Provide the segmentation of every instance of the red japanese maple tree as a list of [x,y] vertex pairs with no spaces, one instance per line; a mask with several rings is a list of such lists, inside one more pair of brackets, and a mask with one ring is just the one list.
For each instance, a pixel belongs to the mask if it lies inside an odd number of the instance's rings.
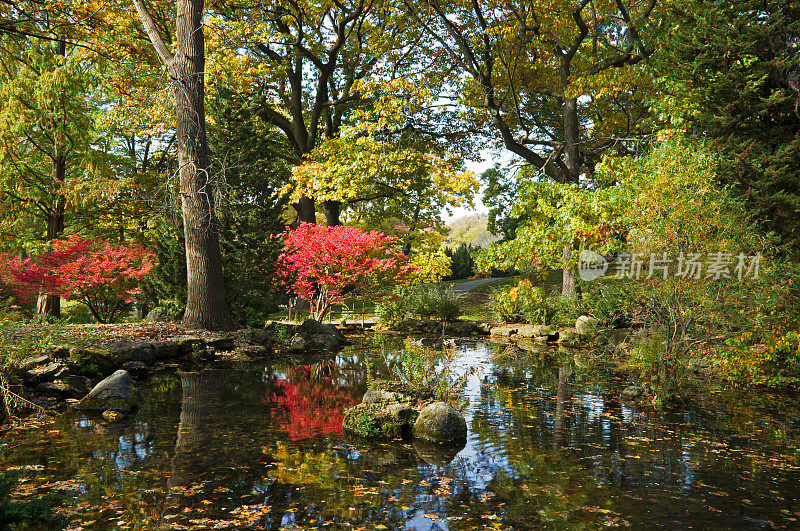
[[86,305],[99,323],[114,322],[141,291],[139,283],[156,263],[155,255],[143,247],[135,245],[127,246],[71,235],[66,239],[53,241],[51,250],[30,258],[6,257],[5,281],[15,287],[15,292],[19,297],[37,296],[40,292],[80,301]]
[[408,257],[395,249],[396,238],[376,231],[365,232],[356,227],[342,226],[327,227],[302,222],[297,229],[287,229],[282,252],[276,265],[279,280],[301,298],[310,302],[312,316],[319,320],[332,304],[342,304],[347,298],[364,297],[378,298],[386,293],[411,270]]

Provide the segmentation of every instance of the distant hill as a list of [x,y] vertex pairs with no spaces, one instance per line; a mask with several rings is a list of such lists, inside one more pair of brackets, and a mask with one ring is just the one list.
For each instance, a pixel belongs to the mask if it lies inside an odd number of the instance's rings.
[[484,216],[474,215],[469,215],[454,220],[446,225],[449,231],[448,235],[443,245],[452,248],[458,247],[462,242],[474,246],[485,247],[501,238],[491,234],[487,228],[488,219]]

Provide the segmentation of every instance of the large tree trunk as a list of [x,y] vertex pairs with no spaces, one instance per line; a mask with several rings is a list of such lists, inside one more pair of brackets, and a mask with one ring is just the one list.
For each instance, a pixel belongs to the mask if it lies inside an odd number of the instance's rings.
[[322,204],[324,214],[326,219],[326,223],[328,227],[337,226],[341,224],[340,217],[341,203],[337,201],[324,201]]
[[297,213],[296,226],[303,222],[308,223],[316,224],[316,212],[314,199],[307,196],[302,196],[297,203],[292,205]]
[[202,23],[204,8],[204,0],[177,0],[176,15],[176,48],[174,56],[165,43],[156,24],[145,7],[143,0],[133,0],[145,30],[155,49],[165,65],[175,86],[176,96],[176,132],[180,177],[180,187],[186,251],[188,292],[184,324],[210,329],[227,329],[235,326],[226,302],[217,220],[214,205],[213,183],[211,182],[205,123],[204,94],[204,36]]
[[[64,218],[66,202],[65,198],[57,191],[48,211],[47,216],[47,225],[46,240],[51,241],[56,239],[63,233],[64,227]],[[36,311],[37,315],[50,316],[57,318],[61,318],[61,311],[60,298],[55,295],[40,293],[37,300]],[[55,155],[52,160],[51,175],[54,184],[54,188],[58,190],[65,177],[66,159],[65,155]]]
[[[567,182],[578,183],[582,161],[580,151],[580,133],[577,109],[577,99],[565,97],[562,104],[562,112],[565,146],[564,150],[565,162],[568,171]],[[563,270],[562,283],[562,296],[567,297],[575,296],[578,292],[573,269],[565,266]],[[565,261],[569,259],[573,249],[571,245],[566,245],[563,250],[563,257]]]

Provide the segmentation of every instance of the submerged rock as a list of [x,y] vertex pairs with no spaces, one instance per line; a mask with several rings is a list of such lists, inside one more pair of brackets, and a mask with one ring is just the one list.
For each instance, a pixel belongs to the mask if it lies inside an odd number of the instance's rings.
[[431,442],[451,444],[465,441],[467,433],[466,421],[463,415],[445,402],[435,402],[422,409],[413,426],[412,432],[414,436]]
[[112,410],[124,412],[130,411],[135,407],[136,403],[133,393],[131,376],[126,370],[118,370],[94,386],[88,395],[84,397],[76,407],[77,409],[86,410]]

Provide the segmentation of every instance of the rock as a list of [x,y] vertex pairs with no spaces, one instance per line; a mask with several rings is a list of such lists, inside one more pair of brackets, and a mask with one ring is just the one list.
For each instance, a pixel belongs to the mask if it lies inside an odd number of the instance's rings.
[[289,348],[293,351],[303,351],[308,348],[308,344],[305,338],[297,333],[291,340]]
[[482,335],[489,335],[491,331],[492,327],[492,325],[488,323],[480,322],[482,323],[476,323],[476,332]]
[[76,396],[71,388],[59,380],[55,382],[44,382],[39,384],[36,388],[36,393],[41,396],[59,398],[67,398]]
[[387,409],[393,413],[399,420],[409,425],[416,419],[418,412],[410,406],[405,404],[395,403],[387,405]]
[[462,443],[466,440],[467,428],[464,416],[445,402],[434,402],[423,409],[414,423],[412,432],[415,437],[432,442],[452,444],[453,443]]
[[169,313],[163,308],[155,308],[150,310],[144,319],[144,323],[174,322],[176,320],[175,316]]
[[92,389],[88,395],[84,397],[76,407],[82,410],[95,410],[100,411],[109,409],[117,411],[126,412],[131,410],[136,406],[132,388],[132,379],[130,373],[124,370],[117,370],[113,374],[101,381]]
[[525,325],[518,325],[516,332],[517,335],[523,338],[530,338],[537,337],[541,334],[536,333],[538,329],[535,327],[539,325],[523,324]]
[[627,328],[622,328],[618,329],[598,329],[593,339],[594,343],[603,348],[613,352],[619,348],[627,344],[627,340],[631,334],[631,329]]
[[268,347],[272,346],[272,331],[264,329],[243,328],[235,332],[236,340],[244,344]]
[[589,316],[581,315],[576,321],[575,329],[579,335],[586,337],[593,337],[597,331],[598,326],[599,322],[596,318]]
[[124,417],[124,413],[114,410],[105,410],[102,414],[104,419],[110,422],[116,422],[122,420]]
[[134,378],[139,379],[146,377],[150,370],[148,366],[144,363],[140,361],[128,361],[123,364],[122,368],[130,373]]
[[581,340],[581,336],[579,335],[577,331],[569,329],[564,329],[559,331],[559,335],[558,342],[563,345],[570,346],[575,346],[579,344]]
[[223,337],[225,338],[219,338],[207,340],[205,343],[207,348],[211,348],[218,352],[230,351],[234,349],[236,345],[233,338]]
[[630,385],[623,390],[620,396],[622,400],[634,400],[638,398],[642,395],[643,391],[641,387],[634,385]]
[[58,362],[52,362],[45,365],[35,367],[22,373],[22,377],[25,382],[31,384],[42,382],[50,382],[63,377],[69,374],[69,370],[65,365]]
[[533,325],[533,336],[531,337],[537,338],[544,337],[550,339],[555,339],[558,334],[558,330],[554,329],[553,326],[536,324],[537,325]]
[[410,431],[410,419],[416,416],[412,414],[410,418],[401,418],[400,414],[406,409],[391,408],[380,404],[365,404],[361,403],[345,410],[342,426],[344,430],[366,438],[387,440],[402,436],[407,436]]
[[453,321],[445,324],[444,329],[444,334],[457,337],[467,337],[472,335],[477,332],[477,324],[473,321]]
[[19,368],[24,371],[27,371],[46,364],[53,362],[53,358],[50,353],[45,353],[27,357],[20,363]]
[[101,378],[105,375],[109,374],[120,367],[122,363],[121,359],[115,354],[108,350],[96,349],[87,349],[74,347],[69,350],[69,365],[72,373],[95,378]]
[[516,333],[519,325],[501,325],[490,328],[490,335],[495,336],[504,337],[508,337]]
[[343,343],[333,335],[325,334],[315,334],[308,337],[307,340],[308,348],[313,349],[335,349],[341,346]]
[[86,376],[69,375],[53,382],[44,382],[39,384],[36,389],[38,395],[59,398],[73,398],[85,396],[89,391],[89,380]]
[[89,378],[82,376],[70,375],[54,382],[44,382],[39,384],[36,388],[36,392],[43,396],[51,396],[57,398],[76,398],[84,396],[89,392]]
[[434,394],[432,389],[416,388],[402,382],[386,380],[376,380],[372,384],[363,397],[362,402],[366,404],[391,403],[411,403],[420,400],[425,400],[433,398]]
[[321,323],[313,319],[308,319],[302,323],[299,328],[299,333],[307,336],[320,335],[330,335],[341,341],[345,341],[344,335],[333,325]]

